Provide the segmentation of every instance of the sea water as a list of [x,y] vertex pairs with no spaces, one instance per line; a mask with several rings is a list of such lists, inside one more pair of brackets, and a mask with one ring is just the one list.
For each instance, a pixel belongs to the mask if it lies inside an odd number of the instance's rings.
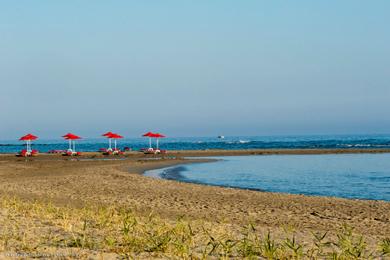
[[237,188],[286,193],[322,196],[330,196],[357,199],[383,200],[390,201],[390,154],[337,154],[333,155],[282,155],[248,156],[218,157],[216,162],[185,165],[149,171],[144,175],[161,178],[173,179],[178,181]]
[[[362,149],[369,148],[390,148],[390,135],[326,135],[320,136],[315,136],[228,136],[224,139],[220,139],[216,137],[191,137],[171,138],[171,137],[160,139],[160,148],[168,150],[193,150],[224,149],[228,150],[239,149],[317,149],[334,148],[349,149],[358,148]],[[46,152],[52,150],[62,150],[67,149],[68,145],[67,141],[60,138],[53,140],[45,140],[39,139],[33,142],[32,147],[42,152]],[[107,139],[101,138],[85,138],[77,141],[77,151],[96,151],[100,148],[107,148],[108,144]],[[128,138],[118,140],[118,148],[128,147],[134,150],[138,150],[149,146],[147,138]],[[16,140],[0,140],[0,153],[14,153],[23,149],[24,143]],[[155,146],[155,139],[152,144]]]

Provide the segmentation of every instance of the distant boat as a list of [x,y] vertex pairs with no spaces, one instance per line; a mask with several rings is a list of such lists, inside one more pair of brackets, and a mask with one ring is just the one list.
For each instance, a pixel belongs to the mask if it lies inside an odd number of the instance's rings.
[[220,139],[224,139],[226,137],[222,135],[221,135],[217,137]]

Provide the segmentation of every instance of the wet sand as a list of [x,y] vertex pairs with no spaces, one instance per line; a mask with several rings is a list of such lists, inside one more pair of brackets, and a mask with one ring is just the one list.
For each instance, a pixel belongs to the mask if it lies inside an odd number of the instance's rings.
[[[352,200],[326,197],[314,197],[216,187],[149,178],[142,175],[143,171],[187,163],[199,162],[198,159],[181,159],[188,156],[208,156],[261,154],[285,154],[330,153],[330,150],[272,150],[252,150],[250,151],[187,151],[172,152],[163,158],[156,156],[148,156],[138,153],[130,153],[123,157],[109,157],[117,160],[99,160],[103,157],[95,153],[88,153],[84,156],[72,159],[58,155],[41,155],[35,158],[19,158],[9,155],[0,155],[0,196],[14,196],[28,200],[50,201],[59,205],[69,205],[73,207],[81,207],[85,205],[107,205],[132,207],[138,213],[147,215],[152,212],[164,218],[172,220],[182,217],[191,220],[200,219],[216,223],[227,223],[237,227],[253,223],[265,230],[278,230],[288,226],[298,231],[303,238],[311,236],[311,232],[337,231],[344,224],[354,227],[356,232],[363,234],[369,239],[383,238],[390,235],[390,203],[381,201]],[[337,153],[354,152],[362,152],[361,150],[351,151],[338,150]],[[371,150],[368,152],[384,152]],[[199,160],[204,162],[209,160]]]

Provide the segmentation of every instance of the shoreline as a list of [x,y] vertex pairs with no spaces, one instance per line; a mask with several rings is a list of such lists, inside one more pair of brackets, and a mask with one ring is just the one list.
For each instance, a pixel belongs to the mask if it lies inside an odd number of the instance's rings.
[[[247,191],[264,192],[285,194],[289,195],[293,195],[294,193],[280,192],[274,192],[260,189],[252,188],[245,188],[234,186],[226,186],[206,183],[198,181],[186,180],[186,177],[185,177],[181,174],[182,170],[176,170],[179,168],[184,168],[182,167],[188,164],[206,163],[211,162],[216,162],[217,160],[214,161],[208,161],[204,162],[200,161],[201,162],[195,161],[186,163],[174,164],[167,167],[151,169],[145,171],[142,175],[146,177],[156,178],[156,179],[173,181],[191,184],[206,186],[224,188],[231,189],[235,189]],[[149,171],[161,171],[165,170],[173,170],[167,173],[164,173],[164,177],[160,176],[146,175]],[[328,196],[316,196],[319,197],[330,197]],[[294,194],[296,195],[302,195],[304,194]],[[305,196],[309,196],[311,195],[303,195]],[[337,198],[342,198],[340,197],[334,197]]]
[[[182,165],[194,164],[201,163],[208,163],[218,161],[218,160],[211,158],[189,158],[185,159],[184,158],[180,158],[176,159],[166,159],[151,161],[146,162],[152,165],[144,165],[140,167],[135,168],[131,168],[129,173],[132,174],[136,174],[147,177],[149,177],[144,175],[146,172],[156,170],[161,170],[166,168],[175,167],[179,167]],[[146,161],[140,160],[137,161],[140,162],[144,162]],[[155,162],[154,164],[151,162]]]
[[117,156],[105,156],[98,152],[84,152],[81,156],[73,157],[63,156],[59,154],[52,154],[44,153],[40,154],[36,157],[31,157],[25,158],[21,157],[17,157],[13,154],[0,154],[0,163],[3,161],[22,161],[34,163],[35,162],[63,162],[72,161],[82,163],[95,163],[99,164],[123,162],[124,163],[133,163],[140,164],[135,167],[121,169],[131,174],[136,174],[147,177],[163,180],[176,181],[174,182],[213,187],[231,189],[287,195],[295,195],[311,197],[344,199],[349,200],[374,201],[382,201],[386,203],[390,203],[390,201],[360,198],[349,198],[333,196],[319,195],[310,195],[298,193],[278,192],[254,188],[245,188],[234,186],[228,186],[206,183],[168,176],[168,178],[155,176],[146,176],[145,173],[149,171],[160,170],[168,168],[175,168],[189,164],[214,162],[220,160],[212,157],[247,156],[287,155],[317,155],[352,154],[377,154],[390,153],[390,149],[251,149],[247,150],[175,150],[163,155],[144,154],[140,152],[129,152],[123,155]]
[[[308,197],[323,198],[330,198],[350,200],[357,201],[375,201],[387,203],[390,203],[390,200],[376,199],[356,198],[340,197],[336,196],[318,195],[311,195],[300,193],[279,192],[275,191],[271,191],[258,188],[246,188],[235,186],[231,186],[214,184],[193,180],[188,179],[180,173],[184,170],[177,170],[177,168],[181,168],[186,165],[191,164],[217,162],[217,159],[213,160],[191,159],[187,159],[190,161],[184,161],[179,163],[173,163],[163,167],[153,167],[146,169],[142,174],[142,171],[138,172],[143,176],[153,178],[161,180],[175,181],[175,182],[191,184],[205,186],[221,188],[242,190],[243,191],[250,191],[266,193],[286,195],[295,195]],[[165,173],[163,174],[167,176],[161,176],[145,175],[150,171],[159,171],[159,173],[163,173],[164,170],[172,170],[172,172]]]
[[53,162],[72,162],[97,164],[116,163],[124,163],[137,164],[137,166],[133,166],[129,169],[124,167],[121,170],[128,173],[161,180],[166,180],[181,183],[226,189],[235,189],[239,190],[286,195],[295,195],[308,197],[331,198],[359,201],[378,201],[386,203],[390,203],[390,201],[359,198],[349,198],[333,196],[319,195],[310,195],[295,193],[269,191],[261,189],[251,188],[245,188],[234,186],[226,186],[181,179],[150,176],[145,175],[146,171],[161,170],[168,168],[174,168],[191,164],[215,162],[220,159],[208,157],[248,156],[285,155],[309,155],[354,154],[377,154],[390,153],[390,149],[355,149],[351,150],[339,149],[275,149],[270,150],[256,149],[250,150],[210,150],[206,151],[200,150],[192,150],[172,151],[168,154],[162,155],[148,155],[138,152],[131,152],[121,156],[105,156],[98,152],[85,152],[82,156],[72,157],[62,156],[58,154],[51,154],[43,153],[35,157],[17,157],[13,154],[0,154],[0,162],[8,161],[36,163]]

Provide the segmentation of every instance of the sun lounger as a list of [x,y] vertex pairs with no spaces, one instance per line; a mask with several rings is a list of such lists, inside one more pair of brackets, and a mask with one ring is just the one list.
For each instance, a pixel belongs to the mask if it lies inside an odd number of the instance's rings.
[[113,152],[114,155],[121,155],[125,153],[119,149],[114,149]]
[[39,152],[38,150],[27,151],[26,149],[23,149],[23,150],[19,152],[16,156],[21,157],[27,157],[36,156],[40,153]]
[[112,150],[107,150],[107,151],[102,154],[104,155],[122,155],[125,153],[119,149],[114,149]]
[[103,152],[103,155],[111,155],[112,153],[113,152],[107,149],[105,150],[107,151]]
[[165,150],[151,148],[147,148],[149,149],[139,150],[142,151],[145,153],[143,154],[165,154],[168,152]]
[[27,157],[31,155],[32,154],[25,149],[21,150],[16,156],[21,157]]
[[80,156],[81,154],[81,152],[76,152],[71,150],[67,150],[64,154],[63,152],[63,156]]
[[155,154],[155,149],[151,148],[144,148],[139,150],[145,154]]

